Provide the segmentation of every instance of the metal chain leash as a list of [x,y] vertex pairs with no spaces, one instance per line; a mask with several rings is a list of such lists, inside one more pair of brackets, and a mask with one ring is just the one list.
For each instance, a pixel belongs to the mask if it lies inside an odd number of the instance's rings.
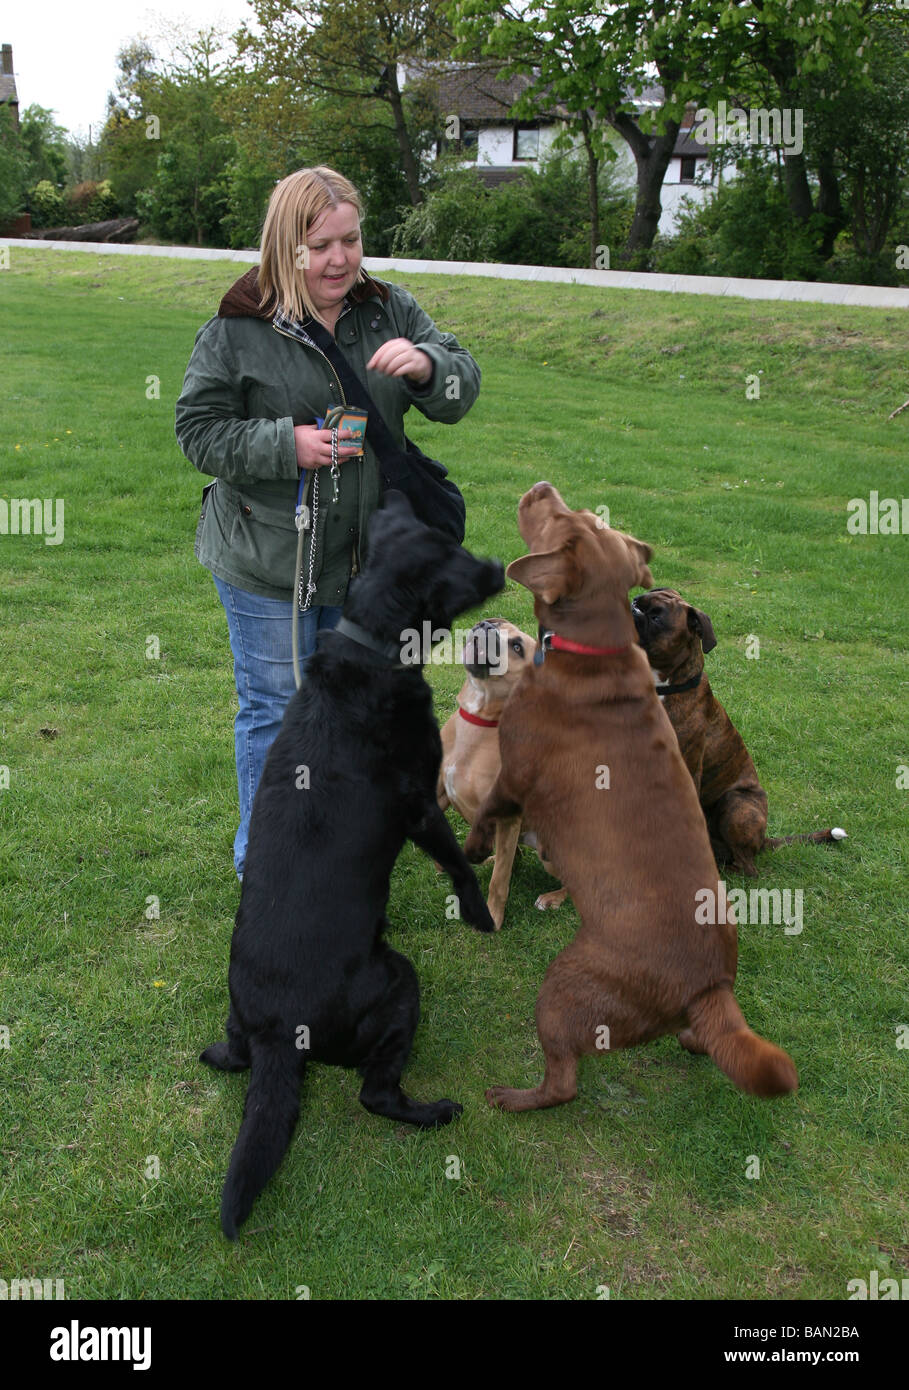
[[319,471],[317,467],[313,471],[310,516],[309,514],[310,547],[308,578],[304,597],[303,578],[301,571],[300,575],[298,597],[298,605],[299,611],[304,612],[310,608],[316,587],[313,576],[315,565],[315,542],[317,525],[319,501]]
[[[313,577],[315,565],[315,548],[319,500],[319,468],[313,469],[311,505],[310,513],[307,519],[308,525],[304,522],[303,529],[310,529],[310,547],[308,581],[304,592],[302,574],[300,576],[298,599],[299,611],[304,612],[310,608],[316,587]],[[337,502],[339,498],[340,465],[338,451],[338,427],[331,429],[331,460],[330,469],[333,488],[331,502]]]
[[333,487],[332,502],[335,503],[339,501],[339,490],[340,468],[338,453],[338,428],[336,425],[331,432],[331,463],[330,467]]

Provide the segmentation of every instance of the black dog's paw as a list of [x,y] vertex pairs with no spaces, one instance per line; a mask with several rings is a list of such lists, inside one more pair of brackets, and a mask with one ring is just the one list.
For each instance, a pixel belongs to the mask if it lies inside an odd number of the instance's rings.
[[463,1112],[463,1107],[460,1103],[444,1098],[434,1103],[428,1104],[425,1108],[427,1113],[426,1118],[420,1121],[420,1128],[427,1128],[440,1127],[449,1123]]
[[477,930],[484,933],[496,931],[496,925],[491,916],[477,884],[474,879],[470,884],[462,885],[458,898],[460,913],[463,921]]
[[231,1053],[229,1045],[226,1041],[220,1041],[205,1049],[200,1055],[200,1060],[215,1069],[222,1071],[236,1072],[248,1069],[250,1062],[241,1060]]

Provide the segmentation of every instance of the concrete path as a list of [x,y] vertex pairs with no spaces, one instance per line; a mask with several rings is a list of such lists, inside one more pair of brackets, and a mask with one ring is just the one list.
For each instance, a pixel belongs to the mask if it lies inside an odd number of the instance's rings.
[[[528,281],[597,286],[605,288],[713,295],[775,301],[797,301],[886,308],[909,308],[909,289],[820,282],[777,281],[742,278],[674,275],[554,267],[365,257],[363,263],[367,271],[378,273],[391,270],[414,274],[462,275]],[[195,260],[227,260],[255,265],[259,259],[258,250],[233,250],[170,246],[143,246],[0,238],[0,247],[89,252],[100,254],[173,257]]]

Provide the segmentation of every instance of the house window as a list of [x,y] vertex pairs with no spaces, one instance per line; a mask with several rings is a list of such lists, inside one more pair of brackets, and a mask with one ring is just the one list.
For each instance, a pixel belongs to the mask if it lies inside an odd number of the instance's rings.
[[513,158],[515,160],[536,160],[539,155],[539,129],[535,126],[518,126],[515,128]]
[[474,126],[467,126],[464,122],[459,122],[459,135],[455,138],[448,138],[444,133],[440,142],[440,151],[456,151],[465,160],[476,160],[478,152],[478,128]]
[[478,129],[462,126],[459,147],[464,159],[469,159],[476,160],[478,151]]
[[697,160],[695,156],[682,156],[680,162],[681,166],[680,175],[680,183],[693,183],[695,180]]

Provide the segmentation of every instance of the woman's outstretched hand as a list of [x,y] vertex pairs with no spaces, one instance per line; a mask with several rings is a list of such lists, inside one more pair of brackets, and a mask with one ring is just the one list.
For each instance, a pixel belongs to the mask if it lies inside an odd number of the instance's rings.
[[432,358],[406,338],[396,338],[383,343],[366,364],[367,370],[375,370],[390,376],[407,376],[422,384],[429,380],[433,370]]

